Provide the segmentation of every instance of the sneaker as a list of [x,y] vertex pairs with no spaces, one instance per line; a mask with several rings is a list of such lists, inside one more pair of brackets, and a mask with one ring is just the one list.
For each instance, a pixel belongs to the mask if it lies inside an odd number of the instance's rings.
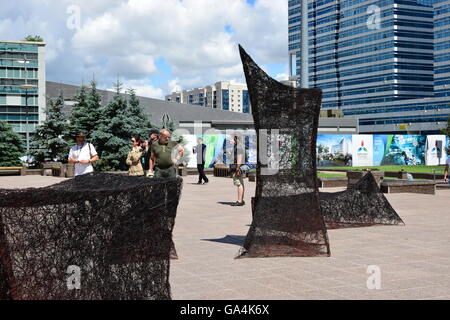
[[197,182],[197,185],[201,185],[203,183],[201,182]]
[[205,181],[204,183],[203,181],[203,185],[208,184],[209,181]]
[[233,206],[244,206],[245,205],[245,201],[240,202],[238,201],[230,205]]

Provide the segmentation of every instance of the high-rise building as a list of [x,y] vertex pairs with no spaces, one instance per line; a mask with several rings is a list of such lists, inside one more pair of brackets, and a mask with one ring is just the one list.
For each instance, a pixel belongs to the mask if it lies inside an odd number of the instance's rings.
[[[46,105],[45,90],[46,86],[45,71],[45,43],[41,42],[15,41],[0,41],[0,120],[4,120],[11,124],[14,130],[22,135],[25,141],[28,121],[28,132],[33,133],[37,125],[45,120],[45,109]],[[28,109],[26,106],[28,102]]]
[[230,82],[222,81],[209,86],[187,90],[179,91],[166,96],[165,100],[175,102],[196,105],[209,108],[226,110],[235,112],[250,113],[250,103],[247,86],[243,84],[231,84]]
[[[341,109],[344,115],[359,118],[360,132],[388,132],[397,131],[418,132],[433,132],[439,129],[450,112],[445,99],[434,100],[434,41],[434,18],[433,3],[440,0],[308,0],[309,86],[323,89],[323,109]],[[300,75],[301,29],[300,17],[302,12],[301,0],[290,0],[289,5],[289,55],[292,75]],[[441,60],[449,56],[442,53]],[[441,35],[448,34],[443,30]]]
[[434,61],[435,65],[434,69],[435,79],[435,97],[450,97],[450,0],[434,0],[434,30],[435,46]]

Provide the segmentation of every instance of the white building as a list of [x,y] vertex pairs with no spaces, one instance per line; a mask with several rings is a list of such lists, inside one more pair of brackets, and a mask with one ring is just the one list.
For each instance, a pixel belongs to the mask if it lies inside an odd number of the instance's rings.
[[226,110],[236,112],[247,113],[251,113],[250,103],[247,86],[244,84],[231,84],[230,82],[222,81],[206,87],[204,88],[197,88],[189,90],[178,91],[166,96],[166,101],[190,104],[209,108]]

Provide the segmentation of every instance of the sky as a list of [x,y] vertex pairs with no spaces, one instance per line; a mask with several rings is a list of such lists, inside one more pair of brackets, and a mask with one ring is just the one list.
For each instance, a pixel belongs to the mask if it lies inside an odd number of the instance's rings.
[[288,45],[288,17],[287,0],[16,0],[2,3],[0,14],[0,40],[21,40],[28,35],[41,35],[46,43],[46,72],[47,80],[77,85],[89,83],[94,77],[100,89],[111,89],[118,78],[123,83],[124,89],[134,88],[139,95],[163,99],[165,95],[175,90],[203,87],[219,81],[230,81],[236,83],[246,83],[239,57],[238,44],[242,45],[269,75],[279,80],[287,79]]

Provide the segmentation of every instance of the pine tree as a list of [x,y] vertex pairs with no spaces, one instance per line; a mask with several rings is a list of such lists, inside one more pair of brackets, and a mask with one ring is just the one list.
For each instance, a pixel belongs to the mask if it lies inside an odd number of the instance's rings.
[[70,124],[70,131],[73,133],[79,132],[83,132],[88,134],[96,127],[98,119],[98,109],[95,109],[95,106],[99,107],[100,103],[97,104],[96,97],[98,95],[94,82],[93,86],[91,83],[91,91],[89,95],[88,95],[86,86],[82,85],[74,98],[76,103],[73,107],[69,118]]
[[90,90],[88,95],[87,106],[88,106],[86,111],[88,116],[86,121],[84,130],[88,133],[94,131],[97,126],[100,119],[101,108],[102,106],[101,102],[102,99],[97,89],[97,85],[95,81],[96,80],[92,80],[90,84]]
[[101,109],[101,116],[97,128],[92,134],[92,142],[99,153],[100,159],[96,164],[97,169],[105,171],[126,170],[128,167],[125,162],[127,155],[130,150],[130,145],[131,137],[142,131],[142,123],[135,118],[131,117],[127,100],[121,94],[122,85],[119,81],[115,84],[116,94],[111,101]]
[[13,166],[21,166],[22,164],[20,159],[24,154],[24,148],[23,143],[19,134],[13,131],[11,125],[4,121],[0,121],[0,166],[6,167]]
[[32,155],[34,159],[34,163],[37,164],[47,161],[55,161],[66,162],[69,149],[70,148],[68,140],[68,125],[66,117],[62,110],[64,106],[64,99],[61,92],[60,95],[55,100],[51,100],[46,110],[46,119],[43,124],[37,127],[31,142]]
[[134,89],[128,89],[129,98],[128,101],[127,114],[130,119],[135,123],[135,129],[132,133],[133,136],[138,136],[145,140],[152,125],[150,121],[148,116],[144,112],[144,111],[136,94]]

